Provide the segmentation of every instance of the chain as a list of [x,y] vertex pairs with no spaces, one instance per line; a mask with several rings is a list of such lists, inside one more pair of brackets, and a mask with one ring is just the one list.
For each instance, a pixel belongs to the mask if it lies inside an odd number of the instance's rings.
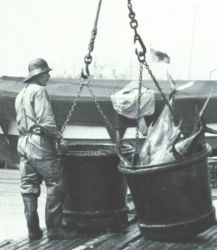
[[136,140],[135,149],[132,162],[132,167],[134,167],[135,166],[138,147],[139,141],[139,127],[138,127],[140,115],[141,107],[141,89],[142,85],[143,69],[143,65],[144,65],[161,95],[164,101],[168,107],[173,117],[175,120],[175,116],[174,111],[165,95],[162,90],[158,82],[152,72],[146,60],[146,47],[142,39],[137,30],[138,26],[138,22],[135,17],[137,16],[133,10],[133,9],[131,0],[128,0],[128,4],[130,23],[130,27],[133,29],[134,33],[134,44],[136,43],[138,44],[140,49],[138,50],[136,47],[135,51],[137,58],[140,63],[139,74],[139,87],[137,105],[137,117],[136,136]]
[[[88,49],[89,50],[87,55],[85,56],[84,61],[86,65],[86,76],[82,70],[81,77],[84,79],[89,78],[90,73],[89,72],[89,65],[91,64],[92,60],[91,52],[93,51],[94,47],[95,40],[97,33],[97,27],[99,16],[102,0],[99,0],[96,17],[95,20],[94,27],[91,34],[91,37]],[[86,85],[96,105],[97,109],[101,115],[107,125],[108,128],[113,131],[114,130],[111,123],[105,115],[96,97],[93,92],[93,91],[89,86],[89,84]]]
[[[67,125],[71,118],[73,112],[76,106],[81,93],[84,87],[89,85],[90,80],[89,65],[91,64],[92,60],[91,52],[94,50],[94,46],[95,40],[97,33],[97,27],[99,16],[102,0],[99,0],[98,5],[96,16],[95,18],[94,27],[91,33],[91,37],[88,48],[88,54],[84,57],[85,67],[85,72],[86,70],[85,74],[83,70],[82,69],[80,80],[80,87],[78,92],[76,96],[73,101],[72,105],[69,111],[66,119],[61,129],[61,134],[64,131]],[[84,80],[86,81],[81,81]]]
[[142,92],[141,94],[142,87],[143,71],[143,63],[140,62],[139,71],[139,76],[138,91],[137,108],[137,117],[136,134],[136,140],[135,149],[133,157],[132,167],[134,167],[136,160],[136,156],[138,148],[139,142],[139,125],[138,127],[140,117],[141,109],[141,98]]
[[91,95],[92,96],[97,108],[97,109],[100,113],[102,117],[107,125],[108,128],[112,131],[114,131],[114,127],[113,129],[112,125],[104,113],[101,107],[100,106],[99,101],[98,103],[97,99],[92,90],[89,86],[88,84],[87,87]]
[[84,57],[85,69],[85,74],[83,69],[81,73],[81,78],[86,79],[88,78],[90,74],[89,71],[89,65],[90,65],[92,61],[92,57],[91,53],[94,49],[95,40],[97,33],[97,27],[99,16],[102,0],[99,0],[98,5],[97,11],[96,15],[93,29],[91,33],[91,37],[88,48],[88,54]]
[[85,85],[88,89],[93,99],[95,104],[96,104],[97,109],[100,113],[102,117],[107,125],[109,129],[113,131],[115,129],[112,126],[112,125],[108,119],[105,115],[101,107],[100,106],[99,102],[98,102],[96,97],[93,92],[93,91],[89,86],[90,79],[89,78],[86,82],[82,82],[80,85],[80,87],[79,91],[77,95],[73,101],[73,103],[69,111],[66,119],[62,128],[61,129],[61,134],[64,131],[68,123],[71,118],[73,112],[76,106],[81,93]]
[[133,12],[133,8],[132,5],[131,0],[128,0],[128,3],[129,15],[128,15],[131,20],[130,23],[131,28],[134,30],[135,34],[139,34],[137,32],[138,22],[135,18],[135,15],[136,17],[134,10]]
[[130,26],[134,31],[134,43],[138,42],[140,47],[140,53],[136,48],[135,52],[138,58],[139,63],[143,63],[148,72],[157,88],[161,95],[164,101],[168,107],[175,120],[175,116],[174,111],[165,95],[162,90],[158,82],[152,72],[146,60],[146,48],[142,39],[138,33],[137,29],[138,27],[138,22],[135,17],[136,16],[134,11],[133,10],[132,4],[131,1],[133,0],[128,0],[128,5],[130,22]]
[[152,79],[161,95],[164,100],[164,101],[168,107],[173,117],[173,119],[175,119],[175,115],[174,110],[171,106],[168,100],[163,92],[163,91],[155,77],[152,72],[146,60],[143,63],[148,72]]
[[130,26],[134,31],[134,45],[137,42],[140,48],[140,51],[136,48],[135,52],[138,58],[139,63],[140,62],[144,62],[146,53],[146,49],[145,44],[144,44],[142,39],[137,30],[138,26],[138,22],[135,17],[136,15],[133,9],[132,5],[131,0],[128,0],[128,3],[129,15],[128,15],[130,19]]
[[62,134],[65,129],[67,125],[71,118],[73,112],[76,106],[81,93],[85,85],[88,84],[89,80],[88,78],[87,82],[82,82],[81,80],[80,85],[80,87],[78,92],[76,96],[73,101],[72,105],[69,111],[66,119],[61,129],[61,132]]

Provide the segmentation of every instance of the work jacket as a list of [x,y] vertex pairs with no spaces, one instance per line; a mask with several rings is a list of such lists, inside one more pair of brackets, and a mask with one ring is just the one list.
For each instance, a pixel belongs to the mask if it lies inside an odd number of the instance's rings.
[[[34,153],[37,158],[41,159],[46,158],[50,158],[54,157],[55,153],[55,141],[62,137],[58,130],[55,121],[52,109],[47,91],[45,87],[34,83],[29,84],[25,86],[16,97],[15,103],[17,126],[18,132],[20,133],[20,137],[18,143],[18,152],[22,154],[26,154],[28,157],[28,154]],[[36,127],[40,127],[42,133],[38,134],[34,134],[33,130]]]

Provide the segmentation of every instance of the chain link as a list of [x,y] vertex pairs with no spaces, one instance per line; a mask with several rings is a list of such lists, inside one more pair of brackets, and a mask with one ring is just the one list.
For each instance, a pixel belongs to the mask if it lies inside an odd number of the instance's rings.
[[155,77],[152,72],[146,60],[145,59],[144,63],[143,63],[148,72],[156,86],[161,95],[164,100],[164,101],[168,107],[172,115],[174,120],[175,120],[175,115],[174,110],[171,106],[163,91]]
[[100,113],[102,117],[107,125],[108,128],[112,131],[114,131],[114,127],[113,129],[112,125],[104,113],[101,107],[100,106],[99,102],[98,102],[96,97],[94,93],[93,92],[93,91],[89,86],[88,84],[87,87],[96,105],[97,109]]
[[133,9],[132,5],[131,0],[128,0],[128,3],[129,15],[128,15],[130,19],[130,25],[133,30],[134,30],[135,34],[137,34],[138,21],[135,19],[136,14],[135,13],[133,10]]
[[136,130],[136,141],[134,154],[133,156],[132,167],[134,167],[136,162],[136,158],[139,142],[139,122],[141,110],[141,97],[142,93],[141,92],[142,88],[143,72],[143,63],[140,63],[139,70],[139,76],[138,91],[137,108],[137,117],[136,121],[137,119]]
[[141,90],[142,86],[143,68],[143,64],[153,81],[164,101],[168,107],[172,115],[174,120],[175,120],[175,116],[174,111],[164,93],[155,77],[150,68],[146,60],[146,47],[142,39],[137,30],[138,26],[138,22],[135,17],[136,17],[136,15],[134,11],[133,12],[132,0],[128,0],[128,5],[130,22],[130,26],[134,31],[134,43],[138,43],[140,47],[140,51],[139,52],[136,48],[135,52],[140,63],[139,72],[139,87],[137,105],[137,117],[136,136],[136,140],[135,149],[132,162],[132,167],[134,167],[136,163],[136,159],[139,141],[139,127],[138,127],[140,115],[141,107]]
[[71,118],[73,112],[76,106],[81,93],[85,85],[89,83],[87,82],[91,81],[88,79],[86,82],[82,81],[80,83],[80,87],[78,92],[75,98],[74,97],[73,103],[69,111],[66,119],[61,129],[61,132],[62,134],[65,129]]
[[90,79],[88,78],[89,79],[85,82],[83,82],[80,84],[80,88],[78,93],[75,98],[74,97],[73,103],[69,111],[66,119],[62,128],[61,129],[61,134],[64,131],[71,118],[73,112],[77,104],[79,98],[82,91],[85,86],[87,87],[93,99],[95,104],[96,104],[97,109],[100,113],[102,117],[107,125],[107,126],[110,130],[114,131],[114,127],[113,129],[112,125],[104,113],[94,93],[93,92],[93,91],[89,86]]
[[[94,27],[91,34],[91,37],[89,45],[89,51],[85,58],[86,69],[86,73],[87,75],[82,74],[81,78],[82,77],[89,77],[89,68],[88,68],[90,63],[92,62],[92,58],[91,53],[93,51],[94,47],[95,40],[97,33],[97,27],[99,16],[99,14],[101,6],[102,0],[99,0],[97,12],[95,20]],[[93,90],[89,87],[89,84],[86,85],[96,105],[97,109],[101,115],[103,119],[107,125],[108,128],[113,131],[114,130],[111,123],[110,122],[104,113],[94,93],[93,94]]]
[[91,33],[91,37],[88,48],[88,54],[84,57],[85,69],[85,74],[83,70],[82,69],[80,80],[80,87],[78,92],[76,96],[73,101],[73,103],[69,111],[66,119],[61,129],[61,134],[64,131],[71,118],[73,112],[76,106],[81,93],[84,87],[84,86],[88,86],[88,90],[89,88],[90,77],[89,68],[90,63],[91,65],[92,59],[91,53],[94,49],[94,46],[95,40],[97,33],[97,27],[99,16],[102,0],[99,0],[97,10],[96,16],[95,18],[94,27]]
[[136,16],[134,11],[133,10],[132,4],[131,1],[133,0],[128,0],[128,7],[129,11],[130,25],[131,27],[134,31],[134,42],[137,41],[138,41],[141,47],[142,51],[140,52],[139,53],[136,49],[136,54],[140,63],[143,63],[148,72],[157,88],[161,95],[164,101],[168,107],[173,116],[174,120],[175,118],[175,116],[174,111],[165,95],[162,90],[158,82],[152,72],[146,60],[146,48],[144,44],[142,39],[138,33],[137,29],[138,27],[138,22],[135,17]]
[[99,16],[102,0],[99,0],[98,4],[97,11],[96,15],[93,29],[91,33],[91,36],[88,48],[88,54],[84,57],[85,69],[85,74],[83,69],[81,73],[81,78],[86,79],[88,78],[90,74],[89,69],[89,65],[90,65],[92,61],[92,57],[91,53],[94,49],[95,40],[97,33],[97,26],[99,18]]

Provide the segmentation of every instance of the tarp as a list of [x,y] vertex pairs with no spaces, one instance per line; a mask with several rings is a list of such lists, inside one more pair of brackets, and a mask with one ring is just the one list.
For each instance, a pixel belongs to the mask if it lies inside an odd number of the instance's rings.
[[[184,120],[184,124],[188,125],[192,124],[194,115],[195,105],[200,109],[212,90],[212,96],[204,113],[204,118],[207,123],[217,123],[217,117],[216,113],[217,107],[217,82],[213,81],[196,81],[192,87],[177,93],[175,99],[175,103],[176,115]],[[128,84],[131,80],[92,80],[90,85],[105,114],[111,123],[116,128],[122,128],[136,125],[135,122],[117,114],[113,108],[111,103],[110,96]],[[48,84],[47,88],[50,96],[54,112],[58,126],[61,126],[65,120],[73,101],[79,90],[79,81],[74,79],[51,79]],[[24,85],[22,78],[8,77],[0,77],[0,119],[5,120],[15,120],[15,116],[14,101],[17,94]],[[74,125],[103,126],[105,124],[101,116],[97,110],[94,101],[86,87],[84,88],[81,97],[69,123]],[[156,101],[156,109],[154,114],[148,118],[150,121],[156,118],[162,109],[164,104],[163,100],[159,93],[156,93],[155,99]],[[166,94],[170,92],[168,81],[159,81],[161,87]],[[151,88],[156,90],[155,84],[151,81],[144,81],[142,86]],[[181,80],[176,82],[177,86],[180,86],[188,81]]]
[[113,106],[117,113],[131,119],[134,119],[146,116],[152,115],[154,112],[155,108],[154,91],[148,88],[143,88],[145,87],[141,86],[140,95],[140,108],[139,117],[137,117],[138,115],[138,103],[139,87],[137,82],[133,81],[128,84],[125,87],[114,94],[111,95],[111,99]]
[[[196,104],[200,110],[206,99],[212,90],[212,96],[204,113],[204,120],[208,123],[217,123],[217,82],[213,81],[196,81],[193,86],[177,93],[175,97],[175,113],[178,118],[183,119],[183,123],[186,128],[191,127],[194,120],[195,112],[194,112]],[[125,128],[128,127],[135,126],[135,121],[117,114],[115,110],[113,109],[110,96],[128,84],[131,80],[92,80],[90,86],[97,98],[105,114],[108,118],[114,128],[118,128],[124,133]],[[74,98],[77,94],[79,89],[79,81],[72,79],[50,79],[47,87],[51,100],[56,120],[59,127],[63,125]],[[24,84],[22,78],[8,77],[0,77],[0,124],[5,133],[7,133],[10,121],[15,121],[15,111],[14,104],[15,98],[19,91],[23,88]],[[69,123],[69,125],[101,126],[105,126],[104,121],[96,108],[96,106],[90,94],[85,88]],[[149,123],[157,118],[164,105],[162,98],[154,86],[153,81],[144,81],[143,86],[156,90],[155,98],[156,102],[156,107],[153,115],[146,117],[146,121]],[[10,150],[13,162],[18,162],[18,156],[16,150],[17,140],[17,136],[13,135],[9,135],[8,138],[10,141]],[[164,92],[168,95],[170,91],[168,81],[159,81],[160,85]],[[181,86],[188,81],[176,81],[177,86]],[[8,157],[9,159],[8,150],[6,147],[2,150],[5,150],[6,154],[3,158]],[[0,140],[4,140],[4,136]]]

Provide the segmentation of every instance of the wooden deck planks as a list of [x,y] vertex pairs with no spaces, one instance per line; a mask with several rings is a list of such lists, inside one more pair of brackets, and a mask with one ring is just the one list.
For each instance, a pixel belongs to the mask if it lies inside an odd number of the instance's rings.
[[58,244],[54,246],[56,247],[51,249],[53,250],[53,249],[57,250],[61,249],[66,250],[76,249],[77,247],[82,246],[87,242],[96,238],[96,234],[95,236],[86,234],[84,235],[79,234],[77,238],[75,238],[77,239],[72,241],[70,240],[66,241],[62,246],[64,248],[60,248],[60,244],[58,247]]
[[206,250],[210,250],[217,249],[217,225],[191,239],[185,241],[175,242],[165,242],[150,240],[143,238],[135,222],[130,224],[130,225],[120,232],[110,232],[103,234],[99,234],[81,233],[75,232],[74,238],[69,240],[50,240],[48,239],[45,231],[42,239],[37,241],[30,242],[27,237],[25,237],[17,241],[10,243],[10,241],[4,241],[0,243],[0,250],[14,250],[12,249],[24,250],[82,250],[94,249],[99,250],[165,250],[199,250],[197,249]]
[[[53,249],[57,246],[55,245],[62,245],[63,243],[63,241],[57,240],[50,240],[48,239],[46,233],[43,237],[43,239],[38,243],[33,246],[32,247],[30,242],[29,246],[27,243],[27,247],[28,246],[32,248],[27,248],[33,250],[39,250],[37,249],[41,250],[48,249]],[[74,236],[70,241],[76,240],[78,236],[77,232],[74,232]],[[58,248],[61,249],[63,248]]]
[[132,224],[134,225],[131,225],[121,232],[119,233],[112,233],[108,239],[97,247],[95,249],[99,250],[112,249],[120,249],[124,247],[129,242],[138,238],[139,236],[140,238],[140,233],[139,229],[136,224]]
[[204,249],[209,249],[207,245],[212,240],[213,236],[216,237],[217,235],[215,236],[217,228],[217,227],[213,227],[211,228],[200,234],[199,234],[191,239],[184,241],[175,243],[171,249],[172,250],[183,250],[191,248],[192,249],[197,249],[203,245]]
[[[30,242],[27,237],[23,237],[15,241],[9,240],[5,240],[0,243],[0,250],[12,250],[14,249],[23,250],[85,250],[93,249],[100,250],[169,250],[217,250],[217,225],[187,241],[173,242],[163,242],[150,240],[143,238],[136,224],[135,214],[133,213],[134,207],[130,197],[128,197],[129,213],[129,225],[124,229],[118,232],[109,232],[102,234],[92,234],[75,232],[73,239],[67,240],[49,240],[46,234],[46,230],[44,230],[44,234],[41,240]],[[7,187],[7,196],[17,191],[17,187],[19,184],[17,180],[18,176],[11,176],[11,169],[3,173],[4,181],[0,183],[2,188],[8,184],[9,190]]]
[[[74,232],[75,234],[73,238],[69,240],[50,240],[48,239],[46,234],[46,230],[44,230],[44,233],[42,239],[37,241],[30,241],[29,242],[28,237],[24,237],[16,241],[11,242],[10,245],[7,241],[7,248],[4,249],[11,250],[16,249],[23,250],[27,249],[36,250],[55,249],[62,250],[73,249],[78,247],[80,249],[87,249],[93,245],[95,248],[104,241],[106,241],[111,238],[117,233],[113,233],[111,232],[104,234],[91,234]],[[137,232],[139,231],[135,223],[135,215],[131,214],[129,216],[129,225],[130,229],[128,229],[128,234],[133,234],[135,230],[131,230],[132,224],[133,226]],[[124,235],[123,230],[120,230],[122,231],[118,233]],[[5,248],[0,248],[2,250]]]
[[211,228],[213,230],[208,230],[206,235],[207,235],[206,241],[200,242],[200,246],[201,246],[205,249],[215,249],[213,248],[217,247],[217,226],[215,226]]
[[124,250],[128,250],[137,249],[135,250],[144,249],[149,250],[152,245],[154,245],[155,246],[157,242],[153,242],[152,240],[148,240],[143,238],[141,234],[140,237],[140,238],[133,242],[130,242],[127,246],[122,249]]
[[[27,236],[26,236],[24,237],[23,237],[18,240],[12,241],[10,245],[9,244],[11,250],[12,249],[27,249],[23,247],[27,244],[31,244],[30,243],[30,242]],[[31,245],[32,243],[32,245],[36,245],[40,243],[38,242],[42,241],[40,240],[36,241],[32,241]],[[43,234],[45,234],[45,231],[47,230],[43,230]]]
[[[52,250],[67,249],[72,249],[72,244],[71,240],[61,240],[63,241],[59,241],[56,245],[55,243],[55,246],[53,246]],[[51,250],[51,248],[49,249]]]

